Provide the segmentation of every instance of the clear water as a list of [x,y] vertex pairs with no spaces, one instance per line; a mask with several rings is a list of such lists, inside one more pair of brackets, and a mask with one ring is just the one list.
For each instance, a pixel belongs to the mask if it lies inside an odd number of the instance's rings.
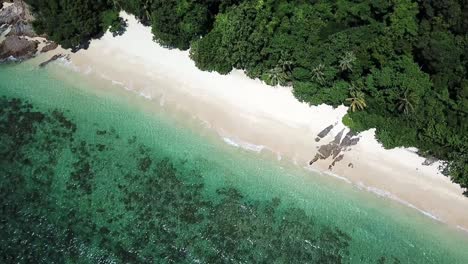
[[156,107],[154,103],[128,92],[86,81],[83,77],[54,65],[44,70],[26,63],[0,66],[0,195],[2,203],[0,214],[0,262],[5,263],[468,263],[468,241],[467,237],[410,209],[354,188],[338,180],[305,171],[285,162],[279,162],[267,154],[257,154],[228,146],[196,121]]

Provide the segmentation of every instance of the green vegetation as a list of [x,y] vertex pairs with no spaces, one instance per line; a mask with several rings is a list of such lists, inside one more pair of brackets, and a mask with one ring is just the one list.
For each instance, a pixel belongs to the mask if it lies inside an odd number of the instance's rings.
[[35,29],[38,34],[46,34],[48,38],[59,43],[65,48],[69,48],[76,50],[82,48],[86,48],[92,38],[98,37],[109,28],[115,34],[123,33],[124,27],[124,21],[118,15],[118,11],[114,9],[112,1],[108,0],[76,0],[72,1],[66,0],[25,0],[36,14],[34,24]]
[[102,11],[101,18],[101,28],[103,29],[107,29],[115,36],[123,34],[125,32],[126,22],[119,16],[119,12],[118,11],[114,9],[115,10],[107,10],[103,12]]
[[145,0],[114,0],[115,5],[119,8],[136,15],[144,23],[152,26],[155,41],[164,46],[170,48],[188,49],[191,42],[206,34],[211,30],[216,14],[225,10],[228,7],[240,1],[238,0]]
[[365,100],[363,91],[351,91],[350,93],[351,97],[346,99],[349,103],[350,108],[352,112],[355,112],[357,110],[365,110],[363,109],[367,107]]
[[123,9],[136,15],[144,23],[152,26],[156,41],[165,46],[183,49],[191,48],[191,57],[200,69],[226,74],[234,68],[243,69],[250,77],[257,77],[272,85],[293,85],[295,95],[299,100],[312,104],[326,103],[335,106],[346,104],[351,106],[347,122],[355,132],[377,127],[377,136],[386,148],[416,146],[423,155],[434,156],[447,162],[444,171],[463,187],[468,187],[468,34],[468,4],[463,0],[434,1],[430,0],[337,0],[333,1],[279,0],[167,0],[142,0],[86,1],[44,0],[30,1],[38,15],[37,29],[68,47],[73,47],[101,34],[106,27],[101,26],[102,13],[109,9]]

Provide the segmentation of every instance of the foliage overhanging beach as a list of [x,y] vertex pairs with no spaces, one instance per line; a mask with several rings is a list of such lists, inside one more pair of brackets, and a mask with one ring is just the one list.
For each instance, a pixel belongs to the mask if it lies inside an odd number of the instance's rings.
[[115,35],[125,31],[125,23],[117,14],[122,9],[136,15],[144,24],[151,25],[155,40],[164,47],[184,49],[191,47],[191,56],[200,69],[228,73],[234,68],[245,70],[248,76],[260,78],[270,84],[292,85],[295,95],[299,100],[312,104],[326,103],[335,106],[347,103],[359,111],[350,111],[345,123],[355,131],[377,128],[376,136],[386,148],[403,147],[417,147],[421,154],[446,161],[444,173],[450,175],[453,181],[464,187],[468,187],[467,132],[468,93],[467,66],[467,5],[460,1],[415,1],[407,0],[385,1],[282,1],[278,0],[258,1],[248,0],[166,1],[158,0],[106,1],[92,2],[84,0],[69,2],[54,0],[29,1],[37,15],[36,29],[67,48],[79,49],[88,46],[90,39],[100,37],[109,27]]

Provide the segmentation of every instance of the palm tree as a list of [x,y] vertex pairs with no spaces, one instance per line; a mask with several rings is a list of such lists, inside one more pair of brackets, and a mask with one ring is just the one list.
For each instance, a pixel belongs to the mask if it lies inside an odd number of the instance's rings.
[[356,57],[352,51],[348,51],[350,52],[346,52],[341,58],[339,62],[339,65],[342,71],[346,71],[347,70],[352,71],[352,67],[354,62],[356,59]]
[[351,97],[346,99],[346,101],[349,101],[351,110],[354,112],[357,110],[362,110],[366,107],[367,107],[364,97],[365,97],[364,93],[362,91],[356,90],[358,91],[351,91],[350,94]]
[[397,106],[397,110],[405,114],[409,114],[410,112],[414,111],[414,106],[416,102],[417,98],[415,94],[408,89],[406,89],[402,95],[398,99]]
[[150,22],[152,18],[151,17],[150,11],[149,11],[151,7],[152,3],[152,0],[146,0],[143,6],[144,12],[145,10],[146,20],[147,18],[148,22]]
[[292,65],[293,63],[292,61],[280,59],[278,62],[280,66],[281,65],[282,68],[285,73],[291,73],[292,69]]
[[285,84],[288,77],[286,73],[284,71],[282,67],[278,67],[278,66],[273,69],[269,70],[267,74],[266,75],[267,83],[268,83],[273,86],[282,85],[284,85]]
[[321,84],[324,84],[325,80],[324,75],[325,77],[324,71],[323,73],[324,68],[325,68],[323,64],[319,64],[318,66],[312,69],[312,78]]
[[348,90],[349,89],[350,94],[357,91],[360,91],[360,87],[359,89],[353,81],[349,86]]

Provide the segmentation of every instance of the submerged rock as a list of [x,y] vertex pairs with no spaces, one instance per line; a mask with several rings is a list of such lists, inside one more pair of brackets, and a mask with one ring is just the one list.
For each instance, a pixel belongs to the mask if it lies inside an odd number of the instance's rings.
[[57,54],[53,56],[50,59],[39,64],[39,67],[44,67],[48,65],[50,63],[56,60],[67,56],[62,54],[61,54]]

